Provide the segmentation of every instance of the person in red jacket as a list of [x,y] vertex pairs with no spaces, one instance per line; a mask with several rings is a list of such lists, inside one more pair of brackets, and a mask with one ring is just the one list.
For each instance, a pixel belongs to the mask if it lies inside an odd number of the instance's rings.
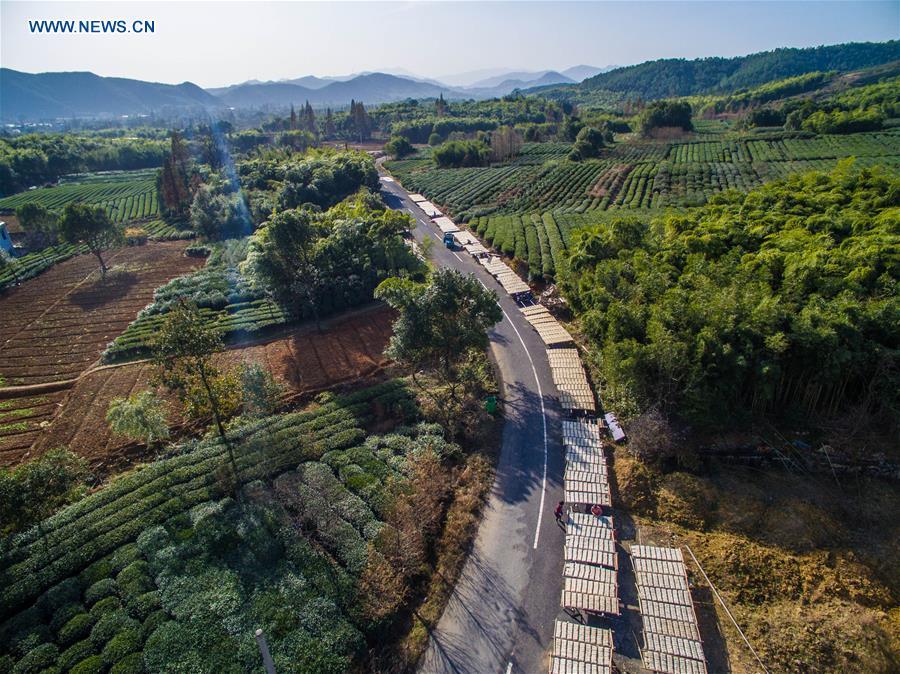
[[591,508],[591,514],[596,517],[600,517],[602,514],[602,508],[599,504],[594,504]]
[[556,507],[554,512],[555,518],[557,522],[561,522],[563,517],[564,509],[564,501],[559,501]]

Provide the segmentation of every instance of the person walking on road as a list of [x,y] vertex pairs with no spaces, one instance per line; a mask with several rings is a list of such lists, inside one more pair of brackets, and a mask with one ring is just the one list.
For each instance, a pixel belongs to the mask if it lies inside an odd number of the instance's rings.
[[554,512],[555,518],[557,523],[562,523],[562,519],[564,511],[564,501],[559,501],[556,507]]

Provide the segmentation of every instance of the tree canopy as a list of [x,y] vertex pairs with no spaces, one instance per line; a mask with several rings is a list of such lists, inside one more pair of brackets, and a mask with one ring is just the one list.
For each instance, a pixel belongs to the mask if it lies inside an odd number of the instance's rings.
[[76,244],[85,244],[88,248],[99,260],[101,271],[105,276],[107,268],[101,252],[123,240],[123,234],[122,229],[111,221],[103,207],[99,206],[75,202],[71,202],[65,206],[58,224],[58,230],[61,237],[66,242]]
[[831,173],[797,175],[744,194],[730,192],[715,196],[705,207],[655,220],[648,226],[628,217],[576,231],[561,284],[599,354],[606,401],[628,413],[655,406],[715,425],[735,412],[797,409],[828,414],[857,403],[897,416],[899,383],[897,366],[900,262],[897,224],[900,220],[900,181],[877,169],[857,169],[846,163]]

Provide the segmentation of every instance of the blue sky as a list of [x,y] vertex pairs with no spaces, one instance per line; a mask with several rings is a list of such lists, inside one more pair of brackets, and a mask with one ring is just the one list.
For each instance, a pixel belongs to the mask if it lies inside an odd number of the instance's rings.
[[[358,2],[251,2],[4,2],[0,3],[0,65],[30,72],[77,70],[172,83],[192,81],[203,86],[218,86],[253,79],[280,79],[307,75],[336,75],[369,70],[401,68],[429,78],[487,68],[561,69],[578,64],[629,64],[662,57],[734,56],[784,46],[809,46],[851,41],[879,41],[900,38],[900,0],[884,2],[494,2]],[[153,35],[41,35],[28,32],[29,19],[152,19],[157,26]]]

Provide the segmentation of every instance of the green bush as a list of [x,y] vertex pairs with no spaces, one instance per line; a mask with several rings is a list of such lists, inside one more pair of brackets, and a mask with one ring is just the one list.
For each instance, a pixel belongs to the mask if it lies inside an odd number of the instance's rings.
[[149,573],[149,566],[145,560],[138,560],[132,562],[121,571],[117,577],[116,581],[123,594],[131,597],[140,595],[153,589],[153,585]]
[[144,620],[152,613],[161,607],[161,603],[159,593],[155,590],[135,596],[127,604],[127,608],[130,615],[139,620]]
[[94,646],[89,639],[84,639],[74,644],[64,651],[59,657],[57,661],[57,665],[67,671],[72,669],[75,665],[88,658],[96,653]]
[[89,606],[92,606],[103,599],[117,595],[117,585],[115,580],[111,578],[104,578],[94,583],[85,591],[84,596],[85,603]]
[[142,636],[145,641],[159,626],[169,621],[170,618],[166,611],[161,609],[153,612],[144,620],[142,627]]
[[89,612],[94,622],[98,621],[102,616],[117,610],[121,607],[121,600],[115,596],[111,596],[100,600],[92,607]]
[[110,674],[143,674],[146,670],[144,666],[143,657],[141,653],[131,653],[114,665],[110,670]]
[[100,656],[92,656],[77,664],[75,667],[70,670],[70,674],[103,674],[105,667],[103,660]]
[[58,648],[52,644],[46,643],[37,647],[29,652],[15,664],[12,670],[13,674],[36,674],[42,670],[51,666],[55,663],[58,655]]
[[113,637],[106,645],[103,649],[101,656],[106,664],[111,665],[116,663],[123,659],[127,656],[140,650],[142,643],[140,632],[136,629],[121,631]]
[[49,624],[50,629],[54,634],[58,634],[61,628],[70,620],[74,617],[85,612],[85,607],[80,603],[76,602],[72,602],[62,607],[55,612]]
[[75,578],[69,578],[64,580],[48,590],[40,597],[36,603],[37,608],[44,615],[51,616],[61,607],[67,604],[78,601],[81,595],[79,583]]
[[140,623],[130,617],[124,611],[120,610],[105,615],[99,620],[92,630],[90,637],[92,642],[99,648],[108,642],[117,634],[126,630],[138,630],[140,627]]
[[58,642],[64,646],[71,644],[85,637],[89,634],[94,623],[90,615],[86,613],[81,613],[72,618],[59,630],[58,637]]

